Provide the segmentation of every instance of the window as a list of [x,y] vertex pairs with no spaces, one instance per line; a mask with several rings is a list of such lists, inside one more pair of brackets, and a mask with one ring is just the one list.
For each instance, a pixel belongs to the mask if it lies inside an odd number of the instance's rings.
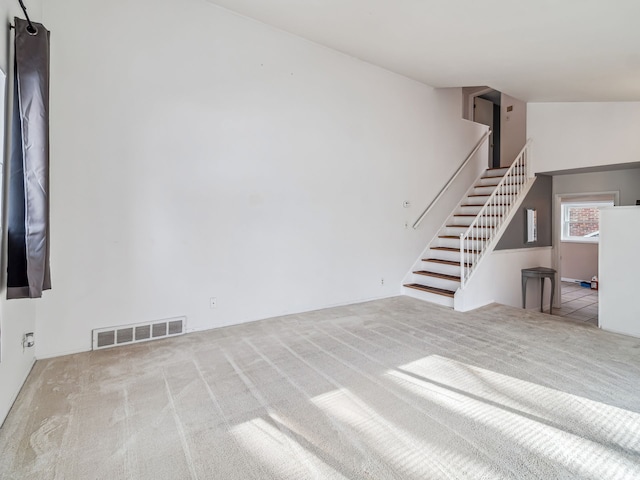
[[592,201],[594,202],[566,203],[562,203],[562,241],[571,241],[593,243],[597,243],[599,238],[599,215],[601,207],[609,207],[614,205],[614,201]]

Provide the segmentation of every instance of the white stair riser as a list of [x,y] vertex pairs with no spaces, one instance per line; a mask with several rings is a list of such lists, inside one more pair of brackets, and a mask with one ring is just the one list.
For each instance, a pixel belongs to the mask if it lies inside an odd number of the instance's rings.
[[[487,171],[486,175],[494,176],[501,175],[499,176],[504,176],[507,172],[510,167],[503,167],[503,168],[492,170]],[[524,169],[521,167],[516,167],[512,170],[512,174],[525,174]]]
[[[461,214],[470,215],[468,214],[477,215],[484,205],[466,205],[466,204],[458,207],[455,213],[457,214]],[[504,214],[506,209],[502,206],[500,207],[492,206],[490,214],[495,215]]]
[[458,225],[462,227],[467,227],[473,222],[474,218],[475,217],[452,217],[449,223],[453,225]]
[[448,307],[453,308],[454,304],[454,299],[450,297],[434,294],[414,289],[413,288],[403,287],[402,290],[402,294],[421,300],[441,305]]
[[502,177],[493,177],[489,178],[481,178],[476,184],[476,186],[497,186],[500,181],[502,180]]
[[[483,206],[488,201],[489,197],[482,196],[480,197],[476,197],[468,196],[465,202],[469,205],[478,205]],[[509,205],[516,199],[515,195],[503,195],[499,200],[500,205]]]
[[460,205],[457,209],[455,213],[459,214],[470,215],[468,214],[477,215],[480,211],[482,207],[483,206],[473,205]]
[[[501,182],[503,177],[492,177],[490,178],[483,178],[478,181],[475,185],[476,187],[483,186],[497,186]],[[527,178],[523,175],[516,175],[511,178],[517,183],[525,183]]]
[[[469,226],[464,226],[456,227],[448,226],[443,228],[439,234],[440,235],[451,235],[459,237],[460,234],[464,234],[467,230]],[[488,238],[491,234],[492,229],[488,228],[484,228],[480,229],[478,227],[476,236],[483,238]]]
[[[447,225],[454,225],[464,227],[469,227],[476,217],[454,217],[449,221],[448,220]],[[500,221],[500,217],[486,217],[482,222],[482,226],[489,227],[497,225]],[[438,233],[438,236],[443,234],[442,233]]]
[[[445,238],[438,238],[436,246],[454,248],[460,248],[460,240],[457,238],[453,239]],[[465,242],[465,248],[467,248],[475,250],[479,250],[483,248],[485,242],[481,240],[471,240]]]
[[427,262],[423,261],[421,269],[434,272],[439,273],[456,276],[460,276],[460,265],[451,265],[443,264],[432,262]]
[[475,186],[473,190],[473,194],[484,195],[489,195],[495,190],[495,186]]
[[460,282],[451,280],[444,279],[423,275],[418,274],[414,274],[413,277],[412,283],[414,283],[432,287],[442,289],[453,291],[455,292],[460,286]]
[[465,203],[468,205],[473,205],[483,207],[486,202],[488,198],[489,197],[467,197]]
[[[460,252],[454,252],[438,250],[430,249],[429,252],[429,258],[458,262],[460,261]],[[458,271],[455,275],[459,275]]]

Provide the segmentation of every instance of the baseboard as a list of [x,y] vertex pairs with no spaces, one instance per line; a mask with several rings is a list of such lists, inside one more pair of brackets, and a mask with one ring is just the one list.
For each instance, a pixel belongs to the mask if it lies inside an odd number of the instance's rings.
[[398,292],[378,297],[368,298],[333,304],[325,306],[297,311],[286,311],[268,316],[268,317],[246,320],[225,325],[203,326],[188,328],[185,333],[194,333],[212,330],[219,328],[224,328],[231,327],[253,323],[280,317],[284,316],[302,314],[310,312],[353,305],[402,296],[402,292]]
[[566,282],[575,283],[579,283],[585,281],[585,282],[588,280],[583,280],[566,277],[561,277],[561,281]]
[[609,329],[598,325],[599,328],[604,331],[608,333],[610,333],[618,335],[622,335],[628,337],[636,338],[640,338],[640,333],[639,335],[633,334],[627,332],[623,332],[612,329]]
[[54,358],[81,353],[92,351],[92,350],[93,349],[90,348],[86,349],[80,349],[68,351],[53,353],[35,356],[37,360],[44,360],[52,358]]
[[36,362],[35,356],[31,363],[31,365],[24,379],[19,387],[13,396],[8,409],[6,412],[0,412],[0,429],[2,428],[6,419],[17,399],[20,393],[31,373]]
[[[313,311],[352,305],[401,296],[401,292],[397,291],[383,296],[363,298],[349,301],[310,308],[302,310],[284,311],[273,314],[267,317],[246,320],[226,325],[209,325],[187,328],[184,333],[193,333],[234,326],[247,324],[255,322],[288,315],[293,315],[305,313]],[[90,345],[88,348],[77,349],[73,350],[36,355],[35,360],[43,360],[93,351]],[[189,325],[187,321],[187,326]]]

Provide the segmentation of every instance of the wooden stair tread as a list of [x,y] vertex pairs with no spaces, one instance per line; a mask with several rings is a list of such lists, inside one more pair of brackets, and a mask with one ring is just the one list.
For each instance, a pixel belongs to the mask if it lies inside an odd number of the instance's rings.
[[[472,195],[468,195],[468,197],[489,197],[493,194],[470,194]],[[510,196],[517,195],[514,193],[499,193],[494,195],[498,196]]]
[[411,288],[423,291],[453,298],[455,296],[455,292],[448,290],[431,287],[426,286],[418,284],[404,284],[405,287]]
[[[427,262],[437,263],[439,264],[455,266],[460,266],[460,262],[458,261],[453,261],[443,260],[431,258],[426,258],[428,259],[422,259],[422,261]],[[466,263],[465,262],[465,266],[469,267],[472,264]]]
[[[442,236],[438,236],[438,238],[453,239],[460,239],[460,236],[450,235],[440,235]],[[468,237],[467,240],[482,240],[484,241],[488,239],[485,237]]]
[[[446,251],[449,252],[455,252],[459,253],[460,249],[458,248],[444,247],[431,247],[432,250]],[[481,253],[481,251],[477,250],[471,250],[465,249],[465,252],[472,253]]]
[[429,276],[445,280],[457,281],[458,283],[460,280],[460,276],[456,276],[427,271],[422,270],[416,271],[412,273],[425,276]]
[[[457,217],[476,217],[479,215],[475,214],[455,214],[452,216]],[[498,215],[494,214],[492,215],[485,215],[483,216],[496,217],[501,217],[501,215]]]
[[[505,176],[503,175],[491,175],[489,176],[484,176],[480,178],[483,179],[487,179],[498,178],[502,178]],[[525,174],[523,173],[520,173],[515,175],[513,176],[522,176]]]
[[[470,226],[460,225],[446,225],[447,228],[467,228]],[[473,228],[492,228],[490,229],[497,228],[494,226],[476,226]]]

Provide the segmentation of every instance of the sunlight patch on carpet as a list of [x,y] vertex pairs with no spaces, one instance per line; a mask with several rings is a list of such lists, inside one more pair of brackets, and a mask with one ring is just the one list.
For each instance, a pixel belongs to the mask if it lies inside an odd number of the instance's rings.
[[386,375],[400,387],[442,407],[461,417],[465,417],[497,436],[503,436],[543,460],[561,464],[568,471],[586,478],[631,478],[638,470],[638,456],[640,452],[640,415],[632,412],[522,380],[433,355],[387,371]]

